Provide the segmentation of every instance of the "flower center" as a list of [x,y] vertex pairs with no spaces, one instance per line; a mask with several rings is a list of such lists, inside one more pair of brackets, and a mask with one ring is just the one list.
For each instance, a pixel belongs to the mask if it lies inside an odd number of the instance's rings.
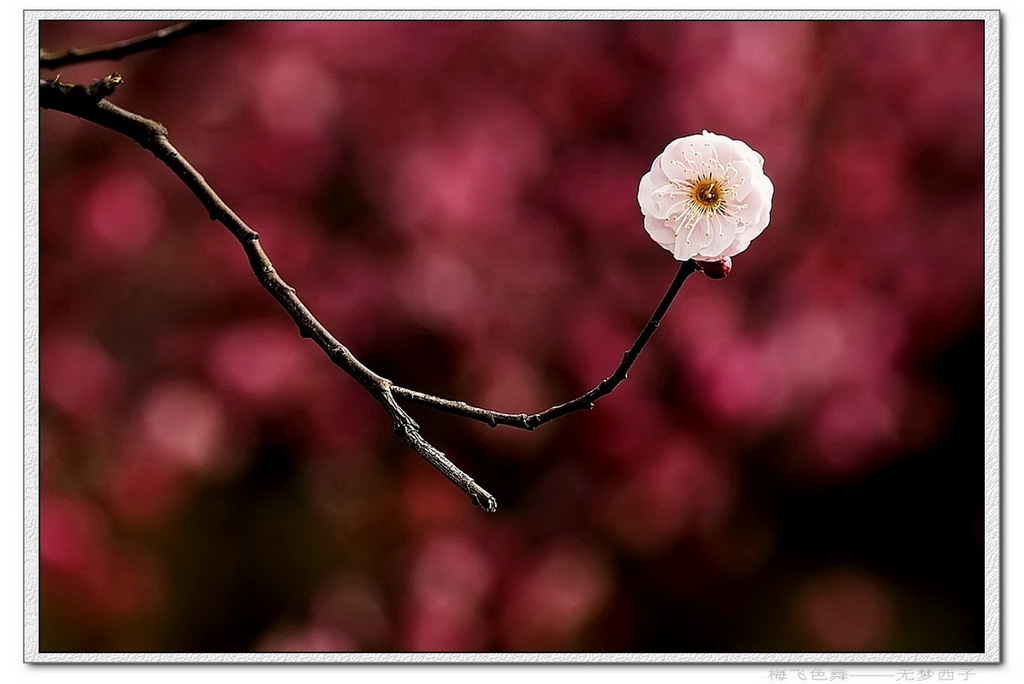
[[708,215],[724,212],[726,190],[719,180],[709,175],[703,175],[686,183],[691,207],[701,214]]

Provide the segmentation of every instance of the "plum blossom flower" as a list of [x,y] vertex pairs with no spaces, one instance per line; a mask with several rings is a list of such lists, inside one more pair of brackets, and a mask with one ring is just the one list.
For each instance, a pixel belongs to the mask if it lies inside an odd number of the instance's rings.
[[774,187],[763,171],[763,158],[743,142],[705,131],[700,134],[676,139],[655,159],[651,169],[640,181],[638,200],[645,219],[645,229],[656,242],[680,260],[720,261],[743,252],[768,224]]

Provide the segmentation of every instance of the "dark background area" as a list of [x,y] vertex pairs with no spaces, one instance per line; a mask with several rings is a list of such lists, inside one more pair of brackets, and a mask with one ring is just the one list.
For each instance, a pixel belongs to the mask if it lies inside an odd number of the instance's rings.
[[[971,22],[493,22],[236,22],[124,60],[63,68],[63,81],[88,83],[117,69],[125,80],[111,101],[167,125],[171,140],[260,237],[279,271],[326,326],[372,368],[406,386],[511,412],[535,411],[583,392],[611,372],[671,280],[677,264],[645,234],[636,198],[638,180],[670,140],[705,129],[745,141],[761,154],[776,189],[771,223],[722,281],[692,277],[625,383],[590,411],[523,434],[410,407],[424,434],[500,500],[497,515],[486,515],[396,439],[378,405],[305,339],[254,279],[236,242],[159,162],[125,138],[55,111],[40,112],[41,642],[42,651],[249,651],[253,650],[747,652],[830,651],[966,652],[983,650],[983,24]],[[157,22],[42,22],[41,43],[46,50],[97,44],[159,28]]]

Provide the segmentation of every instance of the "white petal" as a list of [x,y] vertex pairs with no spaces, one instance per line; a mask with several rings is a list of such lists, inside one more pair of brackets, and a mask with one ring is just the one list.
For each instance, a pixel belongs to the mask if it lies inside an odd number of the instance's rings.
[[707,217],[701,217],[695,224],[693,228],[687,232],[687,237],[690,245],[698,252],[703,251],[711,242],[714,238],[714,231]]
[[735,191],[734,200],[742,204],[746,196],[756,188],[760,178],[764,177],[763,172],[749,161],[741,159],[730,161],[730,169],[726,178]]
[[761,205],[760,210],[755,218],[741,226],[736,236],[749,242],[762,233],[769,224],[770,220],[770,201],[766,200]]
[[745,186],[742,193],[737,192],[737,198],[742,201],[746,201],[746,197],[751,193],[756,193],[761,197],[760,201],[770,203],[772,197],[774,193],[774,186],[768,177],[761,172],[755,172],[748,186]]
[[656,186],[663,185],[669,183],[669,178],[664,173],[661,167],[661,161],[663,154],[657,156],[652,164],[650,172],[653,181]]
[[709,173],[715,170],[717,166],[713,159],[713,155],[701,136],[697,135],[678,139],[669,144],[665,151],[661,156],[661,169],[671,180],[682,181],[691,180],[699,175]]
[[760,166],[764,166],[765,161],[763,157],[754,151],[749,144],[747,144],[741,140],[736,140],[726,135],[721,135],[704,131],[701,135],[716,145],[728,145],[731,149],[732,156],[729,161],[736,159],[743,159],[755,162]]
[[682,231],[676,238],[673,253],[676,260],[685,261],[690,259],[697,254],[698,248],[691,242],[687,241],[686,233]]
[[767,208],[770,210],[774,194],[774,185],[770,179],[765,175],[760,178],[761,192],[765,195]]
[[763,157],[755,151],[746,143],[740,140],[730,140],[734,153],[737,160],[742,159],[751,162],[759,169],[763,167],[764,161]]
[[671,183],[660,167],[660,161],[663,155],[659,155],[654,161],[651,171],[642,177],[638,191],[638,201],[644,215],[662,219],[679,212],[671,208],[685,201],[685,192]]
[[774,189],[772,183],[766,176],[760,175],[749,188],[743,197],[727,205],[730,214],[736,218],[742,229],[746,230],[752,227],[759,227],[763,229],[767,224],[770,213],[772,197]]
[[736,238],[731,245],[722,252],[720,256],[723,257],[732,257],[744,251],[749,245],[751,241],[741,238]]
[[687,198],[686,193],[675,186],[670,184],[653,188],[642,180],[638,197],[642,212],[646,216],[662,219],[668,219],[672,216],[680,213],[685,210]]
[[712,259],[720,256],[722,251],[729,247],[732,243],[736,232],[735,224],[716,216],[709,218],[708,223],[711,230],[711,239],[709,243],[700,250],[700,255],[706,258]]
[[726,206],[728,212],[735,222],[739,224],[741,228],[758,223],[762,216],[766,213],[764,196],[757,192],[753,192],[748,194],[744,201],[738,204],[730,200]]
[[748,146],[745,142],[717,134],[705,132],[702,136],[705,143],[714,149],[716,159],[723,165],[733,161],[747,161],[759,168],[763,166],[763,158]]
[[752,240],[763,232],[768,225],[770,217],[768,212],[764,211],[757,221],[753,223],[745,225],[742,231],[737,233],[737,237],[741,237],[746,240]]
[[661,190],[663,194],[659,196],[657,192],[655,194],[655,202],[662,213],[658,218],[664,218],[668,220],[679,220],[678,217],[687,212],[688,202],[688,193],[677,188],[673,184]]
[[648,233],[658,244],[667,249],[672,249],[676,241],[675,230],[669,223],[664,220],[654,218],[649,216],[645,216],[644,223],[645,228]]
[[655,187],[651,173],[647,173],[641,179],[637,197],[642,213],[646,216],[653,216],[657,211],[656,204],[653,197]]
[[707,149],[711,157],[724,167],[727,164],[731,162],[746,159],[745,151],[737,146],[736,142],[726,137],[709,134],[704,141],[704,145]]

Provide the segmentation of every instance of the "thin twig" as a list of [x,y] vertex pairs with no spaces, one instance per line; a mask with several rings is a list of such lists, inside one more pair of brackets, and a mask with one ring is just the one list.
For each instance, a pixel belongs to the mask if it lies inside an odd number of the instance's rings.
[[657,329],[686,278],[696,270],[696,263],[691,260],[681,263],[676,275],[655,311],[633,344],[625,353],[619,365],[614,372],[589,391],[574,399],[533,414],[512,414],[497,412],[473,406],[464,402],[442,398],[397,386],[392,388],[396,397],[445,412],[487,423],[492,426],[503,425],[530,430],[575,411],[593,409],[596,401],[611,392],[628,376],[628,372],[651,337]]
[[334,363],[360,383],[382,406],[391,420],[394,432],[400,439],[469,496],[474,503],[490,513],[496,510],[497,501],[420,435],[418,424],[397,403],[402,400],[487,423],[492,426],[503,425],[530,430],[574,411],[593,408],[596,401],[611,392],[626,378],[631,367],[658,327],[686,278],[698,268],[694,261],[683,262],[657,308],[614,372],[585,394],[535,414],[511,414],[492,411],[398,386],[365,366],[318,321],[278,273],[259,242],[259,235],[235,214],[169,141],[167,129],[160,124],[114,105],[105,99],[123,81],[116,72],[87,87],[62,83],[56,79],[40,81],[40,106],[74,115],[129,137],[169,167],[206,208],[211,219],[222,223],[239,241],[259,282],[281,305],[296,323],[300,336],[312,338]]
[[153,32],[105,45],[85,48],[74,48],[62,51],[51,51],[41,50],[40,67],[52,69],[93,60],[118,60],[128,55],[159,47],[178,39],[217,27],[228,22],[224,21],[187,21],[168,26]]

